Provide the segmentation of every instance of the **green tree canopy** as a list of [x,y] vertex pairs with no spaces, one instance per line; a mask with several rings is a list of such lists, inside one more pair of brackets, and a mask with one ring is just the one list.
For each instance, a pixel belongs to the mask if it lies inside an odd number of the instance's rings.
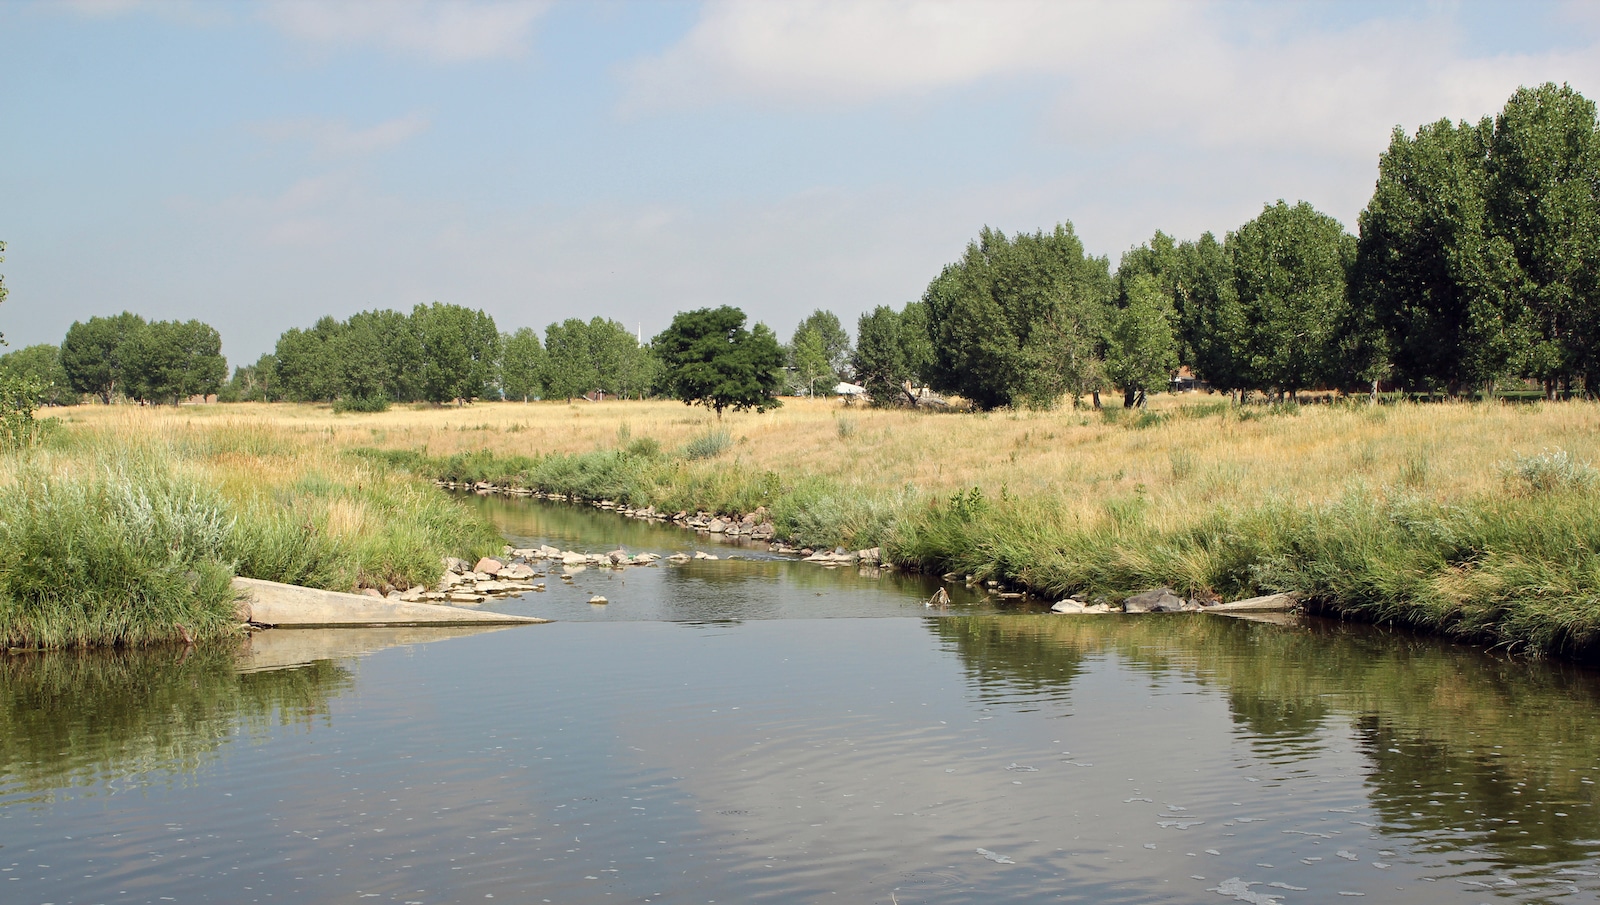
[[74,322],[69,328],[61,348],[61,361],[74,392],[97,395],[108,405],[116,394],[126,392],[126,357],[133,347],[131,342],[147,325],[142,317],[125,311],[113,317],[93,317],[85,322]]
[[570,400],[595,390],[599,383],[599,373],[594,360],[594,350],[589,338],[589,324],[577,318],[570,318],[560,323],[552,323],[546,328],[544,368],[541,379],[547,397]]
[[341,371],[339,339],[345,326],[331,316],[323,316],[308,331],[293,327],[280,336],[273,354],[276,384],[283,397],[298,402],[331,401],[339,396],[342,376]]
[[1082,393],[1099,368],[1096,354],[1111,286],[1108,260],[1086,255],[1070,224],[1061,224],[1051,233],[1020,234],[1009,240],[1003,233],[985,228],[960,261],[948,266],[930,285],[922,298],[934,355],[930,375],[935,389],[959,394],[985,410],[1004,405],[1050,406],[1064,393]]
[[59,347],[47,344],[38,344],[16,350],[0,357],[0,374],[8,374],[15,378],[29,380],[38,390],[38,403],[48,405],[76,405],[80,396],[71,389],[70,381],[61,363]]
[[798,324],[787,348],[788,367],[794,370],[796,388],[803,387],[808,395],[815,395],[816,389],[821,384],[828,393],[850,366],[850,339],[836,315],[830,311],[817,309]]
[[501,370],[501,388],[506,399],[520,399],[525,402],[532,398],[541,396],[543,392],[540,378],[544,363],[544,350],[536,330],[524,327],[502,337]]
[[132,336],[125,358],[125,367],[128,395],[143,402],[176,404],[190,396],[216,394],[227,376],[226,362],[221,353],[221,338],[214,328],[197,320],[151,322]]
[[1496,118],[1487,159],[1486,211],[1492,236],[1503,241],[1506,253],[1496,259],[1507,272],[1499,282],[1527,315],[1531,343],[1520,368],[1525,375],[1543,381],[1550,393],[1580,374],[1587,376],[1591,393],[1600,381],[1600,135],[1597,131],[1595,104],[1571,88],[1548,83],[1536,88],[1519,88]]
[[869,400],[876,406],[894,405],[907,400],[901,386],[910,376],[902,334],[904,327],[900,314],[888,305],[879,305],[873,311],[860,315],[857,327],[857,342],[853,360],[855,375],[867,392]]
[[1336,220],[1301,202],[1291,207],[1281,200],[1228,236],[1237,299],[1247,328],[1244,345],[1249,369],[1245,387],[1290,393],[1321,385],[1332,378],[1331,370],[1338,346],[1339,326],[1347,320],[1346,277],[1355,256],[1355,241]]
[[436,302],[428,306],[419,305],[414,308],[410,320],[421,355],[420,383],[423,400],[436,403],[455,401],[462,403],[486,396],[499,379],[497,373],[500,336],[492,318],[484,312],[455,305]]
[[1105,375],[1110,382],[1124,391],[1124,407],[1142,405],[1149,389],[1164,390],[1179,366],[1178,340],[1172,323],[1176,316],[1172,308],[1170,293],[1164,291],[1156,275],[1135,270],[1123,282],[1118,305],[1108,316],[1105,344]]
[[722,416],[724,409],[764,411],[782,404],[775,396],[779,383],[777,373],[783,362],[782,352],[773,332],[760,322],[752,330],[745,329],[746,314],[735,307],[724,306],[678,313],[670,326],[653,340],[652,345],[663,366],[663,383],[668,394],[690,405],[701,404]]

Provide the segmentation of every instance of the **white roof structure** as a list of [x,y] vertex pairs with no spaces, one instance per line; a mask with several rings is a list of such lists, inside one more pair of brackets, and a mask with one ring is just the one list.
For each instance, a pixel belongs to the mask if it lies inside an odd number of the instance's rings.
[[865,388],[861,386],[845,382],[841,382],[835,386],[833,392],[837,395],[848,395],[853,396],[866,394]]

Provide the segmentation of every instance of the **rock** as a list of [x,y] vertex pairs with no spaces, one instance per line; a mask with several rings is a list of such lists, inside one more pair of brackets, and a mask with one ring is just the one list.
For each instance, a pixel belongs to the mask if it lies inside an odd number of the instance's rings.
[[1051,608],[1052,612],[1060,614],[1082,614],[1086,612],[1086,606],[1081,602],[1071,599],[1067,599],[1054,604]]
[[465,561],[455,557],[443,557],[443,564],[445,568],[448,572],[460,574],[470,571],[468,565]]
[[402,593],[398,590],[391,590],[383,595],[385,599],[398,600],[402,600]]
[[1023,599],[1026,595],[1020,592],[1001,592],[997,595],[1000,599],[1007,600]]
[[360,595],[382,599],[384,596],[381,591],[374,588],[363,588],[359,590]]
[[1145,591],[1126,598],[1123,605],[1124,613],[1149,613],[1180,612],[1185,601],[1166,586]]
[[453,592],[445,595],[445,599],[453,603],[480,603],[484,602],[486,598],[482,595],[473,593]]
[[621,565],[628,561],[630,558],[626,551],[620,548],[612,551],[606,555],[611,564],[616,565]]
[[719,518],[715,518],[708,522],[705,527],[710,533],[717,534],[727,532],[729,526],[727,522]]
[[1207,612],[1218,613],[1251,612],[1285,612],[1298,607],[1298,598],[1293,593],[1266,595],[1217,605],[1205,608]]
[[506,567],[499,572],[499,577],[503,579],[518,580],[524,580],[534,577],[535,572],[531,567],[525,564],[517,563]]
[[872,563],[880,562],[881,552],[879,546],[859,551],[856,555],[861,561]]
[[476,583],[474,591],[481,594],[490,594],[501,593],[512,589],[513,585],[507,582],[490,580],[492,581],[481,581]]
[[542,545],[538,551],[540,558],[551,559],[561,558],[563,554],[559,549],[548,545]]
[[402,592],[399,597],[404,601],[415,602],[420,601],[427,590],[424,586],[414,586]]
[[642,553],[634,556],[631,560],[632,565],[647,565],[656,561],[659,557],[653,554],[647,553]]
[[563,564],[568,566],[587,565],[588,559],[584,554],[568,551],[561,554],[561,560]]
[[672,554],[668,558],[668,562],[679,563],[686,563],[692,558],[687,554],[680,552]]
[[603,605],[609,602],[606,597],[599,595],[595,595],[590,598],[589,603],[593,605]]

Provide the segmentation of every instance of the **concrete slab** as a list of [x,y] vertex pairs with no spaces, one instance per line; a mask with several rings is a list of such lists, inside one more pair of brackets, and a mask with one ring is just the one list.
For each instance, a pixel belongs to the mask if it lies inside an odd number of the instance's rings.
[[248,578],[234,578],[233,586],[249,609],[248,621],[256,624],[279,627],[418,625],[497,625],[545,623],[550,620],[422,603],[414,603],[320,590]]

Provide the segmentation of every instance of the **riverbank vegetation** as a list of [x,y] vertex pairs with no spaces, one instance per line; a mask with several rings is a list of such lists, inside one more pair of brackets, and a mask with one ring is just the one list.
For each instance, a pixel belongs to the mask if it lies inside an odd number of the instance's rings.
[[404,588],[437,580],[441,556],[483,553],[501,545],[492,527],[422,482],[262,423],[149,416],[150,409],[93,408],[101,417],[59,426],[40,441],[0,456],[0,647],[69,647],[208,640],[230,635],[239,628],[230,581],[235,574],[335,590]]
[[[765,505],[782,535],[814,546],[883,547],[887,558],[904,566],[995,578],[1048,595],[1118,595],[1165,583],[1184,593],[1234,598],[1267,591],[1299,591],[1316,607],[1343,617],[1414,626],[1464,640],[1534,652],[1591,655],[1600,639],[1600,407],[1582,402],[1231,406],[1218,395],[1155,396],[1147,411],[1017,411],[954,418],[915,411],[849,408],[828,400],[794,400],[768,415],[728,412],[723,419],[670,402],[503,403],[463,409],[419,408],[364,415],[336,414],[328,406],[215,407],[144,413],[124,430],[245,433],[288,450],[319,449],[384,474],[400,468],[429,479],[480,481],[663,508],[745,513]],[[99,407],[72,410],[70,430],[91,429],[119,414]]]

